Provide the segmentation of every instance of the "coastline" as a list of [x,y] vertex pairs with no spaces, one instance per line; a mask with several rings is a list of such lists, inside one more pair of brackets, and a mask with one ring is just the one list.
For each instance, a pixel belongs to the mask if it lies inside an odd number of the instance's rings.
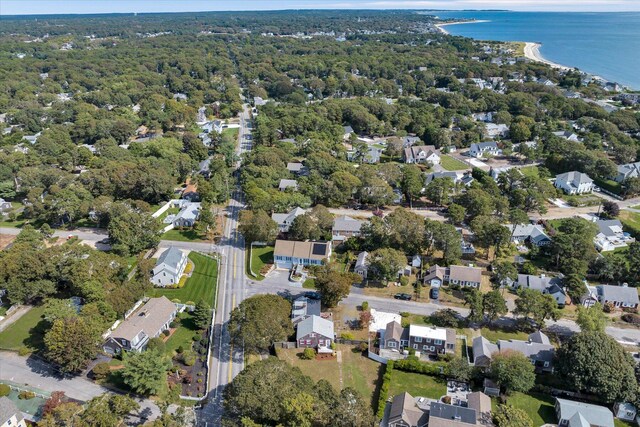
[[533,61],[543,63],[557,69],[564,71],[569,71],[573,69],[572,67],[568,67],[563,65],[552,62],[543,57],[540,51],[541,44],[532,42],[525,42],[524,52],[524,56],[529,59]]
[[464,21],[448,22],[437,24],[435,24],[435,27],[442,33],[446,35],[450,35],[450,33],[443,27],[447,26],[454,25],[468,24],[481,23],[492,22],[488,20],[471,20],[469,21]]

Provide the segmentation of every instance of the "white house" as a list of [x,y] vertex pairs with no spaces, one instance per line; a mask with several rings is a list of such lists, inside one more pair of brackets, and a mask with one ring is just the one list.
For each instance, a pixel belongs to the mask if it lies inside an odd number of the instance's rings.
[[2,212],[10,210],[12,207],[12,206],[11,202],[6,201],[2,198],[0,198],[0,212]]
[[557,131],[552,133],[554,134],[554,135],[567,140],[570,141],[576,142],[580,142],[580,138],[575,133],[568,131]]
[[26,427],[26,423],[23,416],[21,412],[12,400],[5,396],[0,397],[0,427]]
[[331,256],[331,243],[322,241],[313,242],[311,241],[298,241],[276,240],[274,251],[274,261],[277,268],[282,268],[289,269],[299,265],[307,266],[312,265],[320,265]]
[[630,178],[640,177],[640,162],[636,162],[634,163],[624,164],[618,166],[617,171],[618,172],[614,179],[616,182],[621,183]]
[[502,154],[502,150],[498,148],[497,142],[490,141],[488,142],[476,143],[472,144],[469,150],[469,154],[471,157],[480,158],[488,155],[492,156],[496,156]]
[[403,158],[404,162],[409,164],[416,163],[429,163],[433,165],[440,164],[441,160],[438,150],[434,146],[430,145],[431,146],[412,146],[405,148],[403,154]]
[[284,191],[288,189],[288,188],[292,188],[295,191],[297,191],[298,185],[297,180],[289,179],[281,179],[278,187],[280,191]]
[[551,243],[551,239],[545,232],[543,227],[539,225],[529,224],[518,224],[514,225],[510,224],[506,224],[505,227],[507,227],[512,233],[511,241],[517,245],[523,244],[527,242],[537,246],[544,246]]
[[556,176],[556,179],[554,184],[556,188],[562,189],[565,193],[570,195],[590,193],[593,189],[593,180],[586,174],[575,171],[571,171]]
[[299,216],[303,215],[306,211],[300,207],[296,207],[287,213],[272,213],[271,217],[278,225],[279,231],[284,233],[288,232],[295,219]]
[[364,279],[366,279],[367,278],[368,268],[367,262],[368,252],[364,251],[358,255],[354,269],[354,272],[359,275]]
[[177,284],[183,274],[187,264],[187,257],[185,253],[176,247],[172,246],[160,255],[152,272],[151,282],[157,286],[164,287]]
[[598,227],[598,233],[594,239],[594,243],[599,251],[609,251],[628,246],[628,244],[636,240],[630,234],[623,231],[622,223],[618,220],[599,220],[595,222]]
[[506,138],[509,134],[509,127],[505,124],[485,123],[485,134],[490,138],[495,138],[499,137],[502,138]]

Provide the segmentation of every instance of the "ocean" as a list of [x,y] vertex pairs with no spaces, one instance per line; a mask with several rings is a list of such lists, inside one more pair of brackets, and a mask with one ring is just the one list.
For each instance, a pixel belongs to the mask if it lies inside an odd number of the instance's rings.
[[576,68],[622,84],[636,90],[640,90],[640,12],[614,13],[528,12],[487,11],[440,11],[432,13],[441,18],[462,18],[491,21],[477,23],[446,26],[445,28],[450,34],[482,40],[538,42],[542,44],[540,52],[545,59],[563,65]]

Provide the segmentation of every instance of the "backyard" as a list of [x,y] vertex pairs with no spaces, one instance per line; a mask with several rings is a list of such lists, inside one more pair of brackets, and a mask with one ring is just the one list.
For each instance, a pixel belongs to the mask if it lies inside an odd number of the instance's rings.
[[171,300],[178,299],[181,303],[191,302],[196,303],[201,300],[206,301],[209,305],[213,306],[217,282],[217,261],[207,256],[192,251],[189,255],[189,259],[195,264],[195,268],[191,275],[182,288],[176,289],[154,288],[151,292],[151,296],[155,297],[164,296]]
[[[507,397],[507,404],[508,404],[525,411],[533,421],[533,425],[540,426],[549,423],[554,425],[557,421],[554,406],[554,401],[551,396],[530,392],[526,394],[515,392],[513,394]],[[494,404],[498,399],[491,399]]]
[[250,267],[249,275],[259,280],[265,279],[264,277],[266,266],[273,264],[273,258],[274,246],[254,246],[251,248]]
[[441,155],[441,166],[445,169],[449,171],[465,170],[470,169],[470,166],[465,163],[450,156],[446,155]]
[[172,229],[162,234],[162,239],[165,240],[187,242],[207,242],[206,237],[194,229],[182,229],[184,230],[176,229]]
[[389,396],[394,396],[406,392],[415,397],[425,397],[433,399],[439,399],[447,393],[446,385],[446,381],[443,379],[423,374],[406,372],[394,369],[389,389]]
[[9,326],[0,333],[0,348],[7,350],[18,350],[23,347],[27,347],[29,350],[34,351],[40,350],[43,346],[43,340],[46,324],[42,317],[44,312],[44,306],[36,306],[31,309],[14,323]]

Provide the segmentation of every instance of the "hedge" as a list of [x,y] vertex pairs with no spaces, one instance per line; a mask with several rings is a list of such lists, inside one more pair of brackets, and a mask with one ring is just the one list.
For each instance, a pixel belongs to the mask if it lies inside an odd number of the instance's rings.
[[389,396],[389,391],[391,380],[392,372],[394,368],[394,360],[389,360],[386,365],[385,371],[380,389],[378,402],[377,413],[378,418],[381,419],[384,417],[386,402]]
[[436,362],[422,362],[416,357],[411,357],[411,356],[405,359],[395,361],[394,368],[403,371],[424,374],[434,376],[443,376],[445,371],[444,368],[448,363]]

